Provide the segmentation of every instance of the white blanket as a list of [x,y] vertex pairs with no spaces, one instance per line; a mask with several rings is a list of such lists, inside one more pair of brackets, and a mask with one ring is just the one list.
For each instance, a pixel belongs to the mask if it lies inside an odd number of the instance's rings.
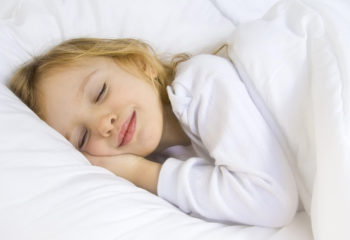
[[[34,116],[4,85],[13,70],[30,57],[61,40],[81,36],[116,37],[136,37],[150,41],[157,51],[172,53],[183,52],[211,52],[238,27],[232,38],[231,55],[256,102],[272,126],[291,154],[291,165],[295,168],[304,205],[311,216],[316,239],[345,239],[347,233],[345,217],[349,212],[346,204],[349,199],[346,161],[348,152],[349,118],[348,89],[350,49],[346,45],[350,40],[348,29],[349,23],[349,4],[344,1],[321,1],[317,0],[300,3],[293,1],[282,2],[269,10],[278,0],[211,0],[233,24],[219,14],[209,1],[195,0],[164,1],[84,0],[65,1],[59,0],[16,0],[2,2],[0,10],[0,182],[0,239],[7,239],[181,239],[229,239],[312,240],[308,216],[305,212],[299,212],[291,224],[281,229],[273,229],[243,226],[230,226],[207,222],[187,216],[166,202],[120,179],[104,169],[92,166],[65,139]],[[255,20],[267,12],[262,20]]]
[[[135,37],[147,40],[156,48],[157,52],[172,54],[180,52],[210,52],[222,43],[234,30],[235,26],[218,12],[209,0],[151,0],[147,1],[139,0],[74,0],[70,1],[54,0],[15,0],[1,2],[0,15],[0,199],[0,239],[12,240],[27,239],[40,240],[55,239],[59,240],[80,239],[170,239],[233,239],[237,240],[254,239],[284,240],[288,239],[309,240],[308,223],[306,214],[299,214],[291,224],[281,229],[273,229],[250,226],[231,226],[208,222],[188,216],[165,201],[119,178],[105,169],[90,165],[83,155],[76,151],[66,139],[41,121],[2,84],[6,82],[14,69],[34,55],[67,38],[86,36],[103,37]],[[250,7],[255,3],[239,6],[242,16],[248,16]],[[253,14],[245,21],[254,18]]]
[[[350,2],[345,0],[327,1],[318,1],[314,0],[296,1],[281,1],[270,9],[261,19],[245,23],[238,26],[230,41],[229,55],[236,66],[252,97],[288,152],[291,166],[294,170],[299,187],[301,199],[306,212],[310,215],[315,239],[349,239],[349,231],[347,225],[347,217],[350,213],[350,163],[349,159],[350,87],[349,83],[350,71],[350,16]],[[216,1],[217,6],[225,12],[226,16],[230,17],[230,10],[226,6],[229,1]]]

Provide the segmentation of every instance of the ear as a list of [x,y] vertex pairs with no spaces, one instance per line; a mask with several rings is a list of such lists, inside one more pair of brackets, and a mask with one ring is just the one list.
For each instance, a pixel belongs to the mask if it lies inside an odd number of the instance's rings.
[[153,80],[155,78],[158,77],[158,72],[152,67],[150,71],[150,75]]
[[157,77],[158,76],[158,72],[155,69],[155,68],[150,65],[146,64],[143,64],[143,68],[146,74],[146,75],[150,77],[150,79],[153,79]]

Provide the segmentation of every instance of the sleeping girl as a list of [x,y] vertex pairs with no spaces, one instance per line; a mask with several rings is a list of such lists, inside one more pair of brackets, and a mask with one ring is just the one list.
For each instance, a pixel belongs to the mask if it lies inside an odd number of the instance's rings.
[[93,164],[107,169],[117,175],[165,199],[187,213],[206,220],[230,224],[242,224],[272,227],[280,227],[288,223],[293,219],[298,203],[297,191],[291,170],[288,165],[285,153],[257,108],[252,101],[233,64],[225,59],[214,55],[199,55],[192,57],[185,55],[179,55],[170,63],[161,60],[146,43],[133,39],[103,39],[82,38],[65,41],[41,56],[36,57],[17,71],[12,78],[10,86],[13,92],[41,118],[61,134]]

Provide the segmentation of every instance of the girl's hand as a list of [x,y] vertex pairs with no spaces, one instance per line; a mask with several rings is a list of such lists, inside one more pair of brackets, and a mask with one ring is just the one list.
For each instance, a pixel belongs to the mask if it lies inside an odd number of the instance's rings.
[[92,165],[99,166],[107,169],[119,176],[125,178],[129,180],[133,178],[134,173],[137,166],[137,162],[141,159],[138,156],[130,154],[126,154],[111,156],[94,156],[84,153],[85,156],[89,161]]
[[103,167],[117,175],[130,181],[134,183],[134,179],[136,178],[137,171],[139,163],[143,158],[140,157],[135,155],[130,154],[126,154],[111,156],[94,156],[84,153],[84,154],[88,160],[89,160],[92,165]]
[[161,168],[161,164],[154,162],[148,160],[142,157],[131,154],[125,154],[113,156],[94,156],[84,153],[85,157],[89,160],[92,165],[103,167],[107,169],[117,175],[128,180],[136,185],[136,186],[141,187],[155,194],[157,193],[157,186],[159,174]]

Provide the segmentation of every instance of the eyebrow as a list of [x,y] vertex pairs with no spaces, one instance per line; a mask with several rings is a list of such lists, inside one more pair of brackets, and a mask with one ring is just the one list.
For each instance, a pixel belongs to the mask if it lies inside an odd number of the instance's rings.
[[[83,80],[79,87],[77,96],[79,97],[83,95],[84,95],[86,86],[87,86],[89,81],[91,80],[93,75],[99,70],[97,69],[95,69],[95,70],[88,74]],[[69,141],[71,137],[70,130],[69,132],[65,132],[64,137]]]
[[98,70],[99,69],[95,69],[95,70],[88,74],[83,80],[83,81],[80,86],[78,91],[78,95],[82,95],[85,91],[85,89],[88,83],[92,78],[92,77]]

